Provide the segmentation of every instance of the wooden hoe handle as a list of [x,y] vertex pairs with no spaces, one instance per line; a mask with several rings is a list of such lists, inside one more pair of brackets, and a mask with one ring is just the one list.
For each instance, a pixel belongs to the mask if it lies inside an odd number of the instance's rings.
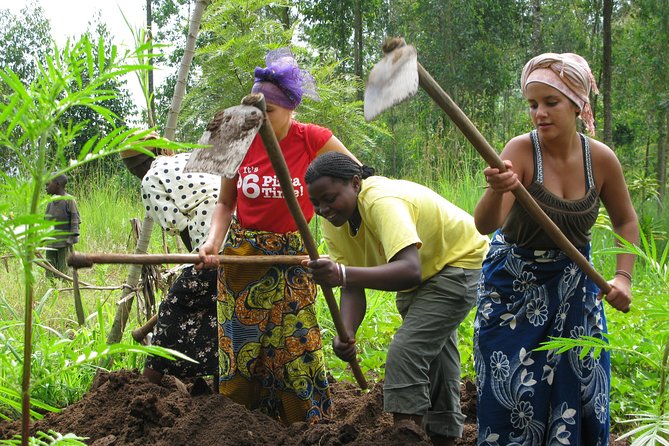
[[[490,166],[499,169],[502,173],[507,170],[501,158],[458,106],[422,66],[419,62],[417,63],[419,84],[428,94],[444,111]],[[589,276],[606,295],[611,291],[611,287],[604,277],[599,274],[590,263],[573,245],[549,217],[544,212],[522,184],[519,188],[512,191],[515,197],[530,215],[562,250]]]
[[133,330],[131,334],[134,340],[139,343],[142,343],[146,336],[152,331],[156,324],[158,320],[158,314],[154,314],[144,325]]
[[[126,254],[104,253],[73,253],[68,258],[68,265],[78,268],[90,267],[94,264],[139,264],[146,265],[169,264],[196,264],[201,262],[199,255],[195,254]],[[283,264],[298,265],[304,260],[309,258],[307,256],[285,255],[270,256],[268,255],[246,256],[218,255],[220,264],[234,264],[267,265]]]

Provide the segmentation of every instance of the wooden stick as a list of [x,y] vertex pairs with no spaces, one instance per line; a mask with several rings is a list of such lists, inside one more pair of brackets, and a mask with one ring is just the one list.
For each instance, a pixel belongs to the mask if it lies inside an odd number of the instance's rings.
[[[135,293],[134,290],[138,285],[142,269],[140,265],[134,264],[128,269],[128,273],[126,281],[127,287],[124,287],[117,309],[114,320],[107,337],[107,343],[112,345],[121,341],[126,324],[130,314]],[[144,218],[143,223],[141,224],[139,236],[136,244],[135,253],[144,255],[147,251],[153,230],[154,222],[148,214]]]
[[[68,259],[68,264],[73,267],[80,268],[90,267],[94,264],[138,264],[145,265],[168,264],[195,264],[200,263],[200,257],[196,254],[126,254],[104,253],[73,253]],[[288,255],[266,256],[262,255],[254,256],[240,256],[218,255],[220,264],[234,264],[267,265],[281,264],[298,265],[304,260],[310,259],[308,256],[298,256]]]
[[77,267],[72,270],[73,284],[73,294],[75,306],[76,313],[79,326],[83,326],[85,323],[85,316],[79,286],[78,271]]
[[[127,287],[123,285],[111,286],[81,286],[80,284],[79,289],[82,290],[89,290],[110,291],[121,290]],[[75,287],[63,287],[56,289],[60,292],[73,291]]]
[[143,325],[133,330],[131,334],[134,340],[139,343],[143,343],[144,339],[145,339],[149,332],[151,332],[157,323],[158,319],[158,313],[156,313]]
[[[266,114],[265,101],[262,94],[250,94],[243,99],[242,104],[255,106],[260,109],[265,117],[259,132],[269,156],[271,162],[281,186],[282,193],[302,238],[310,259],[314,260],[320,257],[316,244],[310,232],[308,224],[303,214],[295,195],[290,173],[273,130]],[[343,342],[347,342],[349,337],[344,326],[338,306],[331,287],[321,286],[324,296],[332,317],[338,335]],[[368,385],[355,357],[349,364],[354,375],[361,389],[367,389]]]
[[[35,263],[42,268],[51,272],[55,275],[66,281],[73,282],[74,279],[72,277],[65,274],[58,270],[48,262],[44,256],[40,252],[36,252],[35,256],[42,261],[36,261]],[[83,281],[79,281],[80,286],[93,286],[93,285]]]

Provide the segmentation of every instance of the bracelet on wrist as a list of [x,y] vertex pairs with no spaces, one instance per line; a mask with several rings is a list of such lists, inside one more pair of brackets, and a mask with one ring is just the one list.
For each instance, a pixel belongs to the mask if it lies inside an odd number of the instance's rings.
[[346,266],[342,264],[340,264],[341,268],[341,286],[342,288],[346,288],[347,283],[346,270]]
[[621,276],[627,278],[629,281],[631,285],[632,282],[632,274],[624,270],[616,270],[615,275],[617,276]]

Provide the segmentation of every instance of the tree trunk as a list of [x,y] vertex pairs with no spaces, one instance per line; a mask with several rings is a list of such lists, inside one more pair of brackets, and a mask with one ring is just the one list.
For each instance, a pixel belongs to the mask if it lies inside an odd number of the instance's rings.
[[[130,267],[126,283],[128,287],[123,291],[113,324],[107,338],[107,343],[111,344],[120,342],[132,307],[132,303],[134,299],[133,293],[138,283],[142,269],[142,265],[134,265],[133,263]],[[148,248],[151,237],[154,222],[150,217],[145,216],[135,251],[136,254],[143,254],[147,253]]]
[[[149,127],[153,127],[156,125],[155,116],[154,83],[154,79],[153,70],[148,70],[147,77],[147,88],[149,100],[147,107],[148,107],[147,114],[148,123]],[[151,46],[153,41],[152,28],[152,0],[146,0],[146,17],[147,39]],[[154,58],[150,57],[148,61],[149,65],[153,66]]]
[[[164,134],[167,139],[173,140],[176,132],[176,124],[179,111],[184,97],[189,69],[194,56],[195,44],[199,31],[203,13],[210,0],[197,0],[191,18],[186,45],[179,72]],[[131,265],[126,283],[130,287],[124,291],[111,329],[107,339],[109,344],[120,342],[127,322],[132,305],[134,288],[137,286],[142,269],[141,265]],[[150,217],[145,216],[135,253],[146,253],[151,237],[153,226],[153,221]]]
[[543,48],[541,28],[541,0],[532,0],[532,44],[533,56],[539,55],[543,52]]
[[613,148],[612,125],[612,102],[611,98],[612,82],[612,47],[611,24],[613,8],[613,0],[603,0],[603,49],[602,76],[603,86],[602,84],[604,115],[604,143]]
[[[363,79],[363,65],[362,61],[363,55],[363,36],[362,23],[361,0],[354,0],[354,73],[359,79]],[[362,88],[358,88],[357,94],[357,98],[359,101],[363,100],[364,92]]]
[[[646,136],[646,142],[644,162],[644,166],[643,177],[647,179],[650,175],[650,147],[651,143],[650,132],[647,131]],[[646,128],[650,130],[650,126]]]
[[179,70],[172,101],[168,114],[167,122],[165,127],[164,136],[170,140],[174,139],[176,132],[176,125],[178,116],[185,94],[189,70],[194,56],[196,39],[199,32],[202,16],[206,7],[207,7],[211,0],[196,0],[195,6],[191,17],[185,50]]
[[290,7],[286,6],[278,6],[278,11],[277,16],[285,31],[286,30],[287,30],[291,28],[291,26]]
[[660,124],[660,128],[657,152],[657,179],[659,186],[659,200],[663,205],[666,195],[667,167],[667,148],[669,145],[669,110],[665,107],[663,111],[662,118]]

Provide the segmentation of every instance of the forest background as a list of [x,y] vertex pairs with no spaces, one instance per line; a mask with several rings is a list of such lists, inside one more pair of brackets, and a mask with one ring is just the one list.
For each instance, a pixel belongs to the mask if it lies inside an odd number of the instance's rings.
[[[305,101],[298,110],[297,119],[329,127],[356,156],[385,176],[409,179],[432,187],[451,201],[471,212],[483,189],[483,161],[438,107],[423,92],[369,123],[361,116],[365,76],[381,56],[380,46],[386,36],[401,36],[417,48],[419,60],[499,152],[509,138],[532,129],[518,81],[523,64],[533,56],[547,51],[579,53],[589,61],[602,94],[592,97],[599,138],[613,148],[621,160],[647,245],[643,245],[635,285],[635,309],[628,318],[610,311],[610,330],[616,334],[621,351],[614,359],[614,415],[621,421],[633,412],[655,414],[665,428],[669,423],[665,415],[668,336],[666,315],[644,311],[669,298],[666,231],[669,225],[666,190],[667,150],[669,143],[669,0],[614,1],[610,0],[482,0],[327,0],[317,1],[219,0],[207,3],[184,99],[177,122],[175,141],[194,143],[201,137],[204,126],[217,110],[236,105],[251,89],[254,67],[263,65],[267,50],[290,44],[302,65],[315,75],[322,101]],[[105,137],[117,127],[165,129],[194,0],[146,0],[146,30],[133,30],[139,42],[150,42],[156,55],[141,63],[173,67],[165,81],[155,86],[150,69],[139,72],[145,96],[143,103],[133,102],[124,78],[111,78],[105,87],[117,93],[101,104],[114,113],[113,123],[102,118],[90,107],[72,108],[60,118],[65,124],[82,126],[78,137],[61,152],[45,150],[55,164],[67,165],[94,136]],[[69,192],[77,198],[82,216],[82,236],[77,251],[132,252],[128,219],[142,217],[138,181],[127,173],[116,155],[85,164],[70,174]],[[13,71],[26,86],[38,77],[37,63],[53,52],[49,25],[39,4],[32,3],[18,15],[0,9],[0,67]],[[361,347],[363,370],[381,378],[387,343],[399,321],[388,293],[374,293]],[[87,329],[74,323],[70,289],[37,277],[38,317],[51,334],[41,337],[43,349],[51,349],[50,336],[72,339]],[[5,365],[20,357],[10,335],[12,322],[22,319],[21,291],[12,275],[15,267],[4,251],[5,273],[0,273],[1,347],[8,355],[0,373],[0,385],[10,388],[19,380]],[[35,399],[61,407],[80,397],[90,382],[91,371],[84,369],[73,383],[55,377],[51,386],[33,389]],[[104,337],[96,320],[113,318],[118,290],[99,290],[85,293],[91,337]],[[613,274],[613,240],[604,211],[593,238],[595,266],[607,276]],[[0,167],[3,187],[20,188],[28,173],[15,152],[0,145]],[[100,287],[122,283],[127,272],[123,266],[99,265],[81,274],[83,279]],[[97,58],[110,58],[114,51],[103,17],[90,24],[90,40],[105,43],[94,49]],[[471,322],[461,329],[463,375],[473,378],[471,359]],[[28,206],[18,195],[3,192],[0,201],[9,217]],[[174,241],[155,234],[150,251],[179,250]],[[141,356],[128,355],[113,367],[141,366]],[[337,377],[348,377],[343,365],[334,358],[328,366]],[[333,329],[323,308],[324,337],[332,336]],[[636,358],[641,344],[651,363]],[[35,357],[44,367],[49,355],[43,351]],[[0,95],[7,97],[9,86],[0,82]],[[56,376],[53,364],[45,367]],[[311,225],[318,235],[318,221]]]

